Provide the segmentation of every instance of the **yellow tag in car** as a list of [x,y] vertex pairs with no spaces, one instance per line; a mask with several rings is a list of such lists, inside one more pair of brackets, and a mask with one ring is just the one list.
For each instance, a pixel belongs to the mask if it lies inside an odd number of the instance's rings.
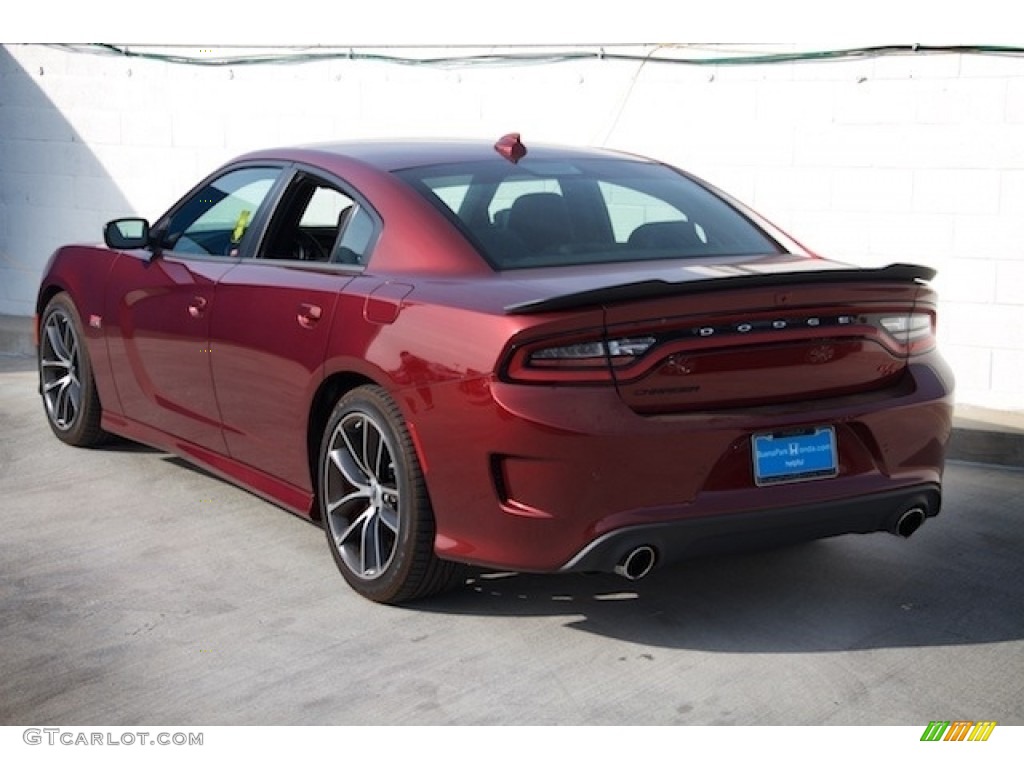
[[231,242],[236,244],[239,243],[247,227],[251,217],[251,212],[247,210],[242,210],[239,214],[234,230],[233,230]]

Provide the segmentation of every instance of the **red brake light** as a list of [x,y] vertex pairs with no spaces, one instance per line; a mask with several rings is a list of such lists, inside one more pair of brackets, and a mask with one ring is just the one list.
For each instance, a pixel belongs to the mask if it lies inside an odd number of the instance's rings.
[[618,338],[610,340],[594,339],[574,341],[548,342],[524,346],[514,352],[506,369],[510,378],[522,381],[549,382],[596,383],[611,381],[613,370],[630,366],[658,342],[654,337],[640,336]]

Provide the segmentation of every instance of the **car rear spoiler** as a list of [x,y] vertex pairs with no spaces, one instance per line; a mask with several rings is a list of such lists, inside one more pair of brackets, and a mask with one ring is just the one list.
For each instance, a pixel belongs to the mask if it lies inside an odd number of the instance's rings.
[[846,268],[770,273],[755,273],[676,282],[661,280],[649,280],[603,287],[508,305],[504,308],[506,314],[533,314],[673,296],[739,289],[851,282],[893,281],[898,282],[928,282],[937,274],[935,269],[920,265],[898,263],[879,268]]

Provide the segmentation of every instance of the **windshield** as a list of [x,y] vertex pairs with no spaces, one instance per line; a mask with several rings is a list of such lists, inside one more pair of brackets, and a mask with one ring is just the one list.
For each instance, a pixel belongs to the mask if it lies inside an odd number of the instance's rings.
[[456,223],[496,270],[665,259],[745,256],[780,253],[780,246],[740,212],[696,182],[664,165],[620,159],[522,160],[517,165],[499,158],[489,161],[407,169],[396,172]]

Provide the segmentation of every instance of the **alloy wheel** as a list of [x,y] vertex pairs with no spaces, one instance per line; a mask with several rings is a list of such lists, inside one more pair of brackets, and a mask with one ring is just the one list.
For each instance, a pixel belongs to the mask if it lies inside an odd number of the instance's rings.
[[398,482],[400,469],[397,465],[396,453],[382,427],[367,413],[355,411],[346,415],[337,425],[330,439],[324,469],[325,515],[330,534],[341,558],[351,574],[362,580],[373,580],[384,574],[393,559],[398,545],[400,525],[399,505],[401,498]]
[[58,430],[67,430],[71,428],[81,410],[82,396],[82,385],[80,375],[79,340],[70,317],[63,309],[58,307],[47,316],[41,336],[40,366],[43,397],[50,420]]

